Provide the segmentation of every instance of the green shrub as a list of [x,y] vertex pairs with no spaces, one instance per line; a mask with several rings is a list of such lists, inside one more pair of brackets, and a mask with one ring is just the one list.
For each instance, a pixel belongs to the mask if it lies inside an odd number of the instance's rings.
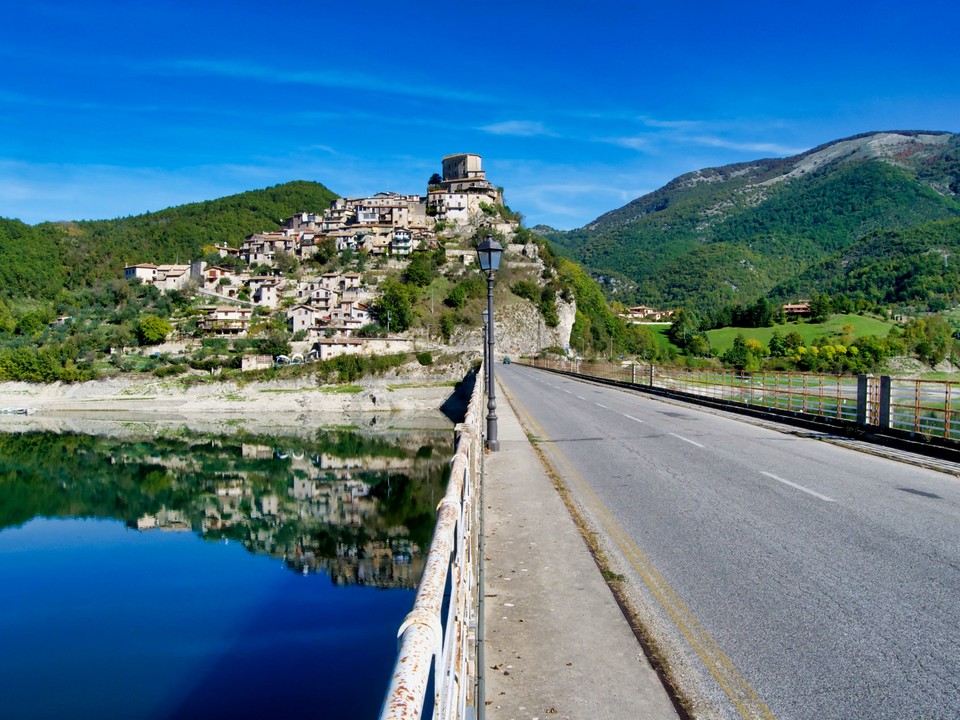
[[156,368],[152,373],[157,377],[162,378],[176,376],[185,373],[187,370],[186,366],[182,365],[168,365]]

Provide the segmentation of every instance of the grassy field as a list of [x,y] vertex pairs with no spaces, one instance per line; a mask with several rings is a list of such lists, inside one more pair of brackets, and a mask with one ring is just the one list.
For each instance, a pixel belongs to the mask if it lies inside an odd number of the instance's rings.
[[816,324],[804,322],[792,323],[765,328],[738,328],[732,327],[706,331],[714,354],[721,354],[731,347],[736,336],[741,333],[745,338],[754,338],[767,345],[774,331],[778,330],[784,336],[790,332],[795,331],[801,335],[808,346],[815,338],[825,335],[848,335],[851,340],[857,337],[868,335],[885,336],[896,323],[857,315],[835,314],[825,323]]

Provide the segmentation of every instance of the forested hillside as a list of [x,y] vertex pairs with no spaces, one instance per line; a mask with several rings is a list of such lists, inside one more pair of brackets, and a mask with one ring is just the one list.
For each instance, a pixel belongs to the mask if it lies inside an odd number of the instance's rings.
[[[874,133],[829,144],[790,159],[760,161],[689,173],[576,231],[546,233],[561,253],[582,263],[605,282],[608,296],[627,302],[665,307],[680,306],[700,307],[733,302],[747,303],[759,296],[771,294],[782,299],[836,287],[827,282],[830,268],[847,254],[871,266],[877,287],[894,284],[894,279],[875,275],[893,266],[875,253],[886,249],[874,239],[888,231],[916,241],[930,234],[949,244],[956,240],[957,225],[935,223],[960,217],[960,136],[942,133]],[[952,274],[953,258],[944,261]]]
[[53,299],[61,289],[73,290],[90,286],[99,281],[121,277],[124,265],[142,262],[169,263],[199,259],[207,248],[215,244],[236,245],[251,233],[278,229],[283,219],[301,211],[322,212],[337,195],[320,183],[297,181],[205,202],[193,203],[139,216],[110,220],[52,223],[29,226],[15,220],[0,219],[0,297],[18,302],[26,298]]
[[905,229],[874,231],[847,250],[836,253],[817,263],[801,274],[774,289],[773,294],[779,296],[800,296],[818,289],[833,296],[845,295],[852,300],[864,300],[873,304],[887,305],[922,304],[935,311],[960,303],[960,217],[926,223]]

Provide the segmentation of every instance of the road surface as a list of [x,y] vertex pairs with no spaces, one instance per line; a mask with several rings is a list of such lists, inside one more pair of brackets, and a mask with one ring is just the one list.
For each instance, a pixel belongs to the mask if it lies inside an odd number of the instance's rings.
[[960,718],[960,482],[953,476],[857,452],[794,433],[784,433],[722,415],[516,365],[495,367],[506,394],[498,402],[510,402],[603,538],[613,564],[624,576],[627,589],[701,716],[722,718],[761,717],[788,720],[870,718]]

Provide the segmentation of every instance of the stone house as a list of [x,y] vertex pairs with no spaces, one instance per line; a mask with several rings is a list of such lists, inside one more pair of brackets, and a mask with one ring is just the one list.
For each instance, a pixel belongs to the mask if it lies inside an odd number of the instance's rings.
[[201,281],[207,263],[201,261],[188,264],[165,264],[157,265],[146,263],[124,266],[124,279],[129,280],[138,279],[145,284],[152,284],[163,292],[184,289],[192,278]]
[[216,265],[212,265],[206,267],[203,273],[203,283],[205,288],[214,289],[220,285],[222,280],[226,280],[226,284],[232,284],[232,280],[236,277],[236,273],[232,269]]
[[328,311],[337,304],[339,297],[338,292],[325,287],[320,280],[299,282],[296,291],[296,298],[298,302]]
[[329,321],[329,313],[311,305],[303,304],[299,304],[287,310],[287,318],[293,334],[303,331],[308,333],[315,332],[319,332],[321,323]]
[[232,306],[203,307],[204,314],[200,322],[200,327],[206,332],[218,335],[245,335],[252,318],[252,308]]
[[428,190],[427,205],[427,214],[441,220],[463,226],[482,213],[481,203],[493,206],[503,204],[502,192],[487,181],[482,165],[481,156],[474,154],[457,154],[444,157],[442,161],[443,179],[439,186],[432,187]]
[[280,303],[282,295],[281,294],[285,284],[283,280],[275,277],[267,277],[259,276],[257,277],[251,277],[248,284],[251,292],[251,298],[255,304],[272,309],[277,307]]
[[341,355],[352,354],[358,354],[362,352],[364,344],[363,339],[348,337],[334,337],[332,338],[322,338],[316,341],[313,347],[319,360],[327,360]]

